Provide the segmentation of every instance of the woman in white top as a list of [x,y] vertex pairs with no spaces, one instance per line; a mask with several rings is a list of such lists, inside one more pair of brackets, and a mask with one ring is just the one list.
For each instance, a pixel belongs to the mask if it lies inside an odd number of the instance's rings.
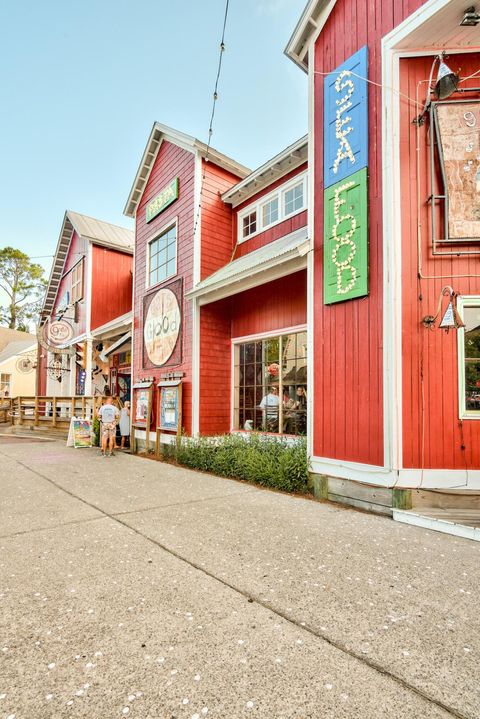
[[125,440],[130,434],[130,402],[126,401],[120,413],[120,418],[119,423],[121,438],[121,448],[124,448],[125,444]]

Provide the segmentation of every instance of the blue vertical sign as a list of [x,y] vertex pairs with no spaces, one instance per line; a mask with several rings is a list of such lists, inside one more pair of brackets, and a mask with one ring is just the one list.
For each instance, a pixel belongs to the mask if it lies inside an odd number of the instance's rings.
[[326,188],[368,166],[368,93],[367,89],[368,57],[368,47],[364,46],[325,78],[324,91],[324,184]]
[[368,291],[368,92],[367,84],[368,70],[368,49],[366,45],[325,78],[324,91],[324,304],[331,304],[367,295]]

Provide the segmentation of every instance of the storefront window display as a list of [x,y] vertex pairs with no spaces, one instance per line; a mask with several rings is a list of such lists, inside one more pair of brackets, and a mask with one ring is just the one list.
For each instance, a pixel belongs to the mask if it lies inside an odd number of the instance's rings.
[[307,428],[307,341],[306,332],[302,331],[236,344],[234,348],[234,429],[253,430],[292,435],[305,435]]

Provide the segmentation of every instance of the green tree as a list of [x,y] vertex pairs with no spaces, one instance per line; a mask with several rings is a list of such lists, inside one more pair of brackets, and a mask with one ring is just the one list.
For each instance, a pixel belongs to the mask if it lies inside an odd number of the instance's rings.
[[36,323],[40,311],[46,285],[46,281],[43,276],[44,270],[41,265],[31,262],[28,256],[19,250],[10,247],[6,247],[0,250],[0,289],[7,294],[7,304],[0,307],[0,322],[12,329],[28,331],[31,321]]

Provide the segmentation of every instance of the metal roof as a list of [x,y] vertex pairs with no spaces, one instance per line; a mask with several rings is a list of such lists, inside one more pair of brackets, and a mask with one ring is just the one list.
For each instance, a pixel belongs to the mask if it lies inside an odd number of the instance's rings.
[[2,351],[6,346],[12,342],[20,341],[21,342],[29,340],[32,342],[36,342],[36,335],[18,330],[7,328],[9,327],[0,326],[0,351]]
[[37,347],[35,337],[32,343],[32,339],[27,340],[10,342],[0,353],[0,364],[16,356],[20,355],[24,352],[28,350],[33,350]]
[[82,238],[89,242],[127,253],[133,254],[135,237],[134,231],[111,224],[82,214],[67,210],[65,213],[48,283],[40,318],[45,319],[52,312],[57,294],[59,284],[63,274],[66,259],[74,231]]
[[241,181],[222,194],[222,201],[229,203],[234,207],[248,199],[278,179],[305,163],[308,159],[308,135],[305,135],[264,164]]
[[161,144],[164,139],[191,152],[199,152],[202,157],[206,156],[208,149],[208,160],[237,176],[242,178],[251,173],[250,169],[238,163],[234,160],[193,137],[155,121],[151,132],[126,204],[124,210],[125,216],[134,217],[142,197]]
[[[306,264],[306,255],[310,248],[306,226],[283,237],[245,255],[229,263],[199,283],[186,295],[188,299],[199,298],[206,298],[207,294],[213,296],[206,301],[213,301],[243,291],[249,287],[257,286],[265,281],[271,281],[272,277],[265,279],[262,275],[269,270],[273,270],[283,265],[283,270],[277,271],[277,276],[282,276],[303,268]],[[294,263],[292,267],[285,267],[290,262]]]

